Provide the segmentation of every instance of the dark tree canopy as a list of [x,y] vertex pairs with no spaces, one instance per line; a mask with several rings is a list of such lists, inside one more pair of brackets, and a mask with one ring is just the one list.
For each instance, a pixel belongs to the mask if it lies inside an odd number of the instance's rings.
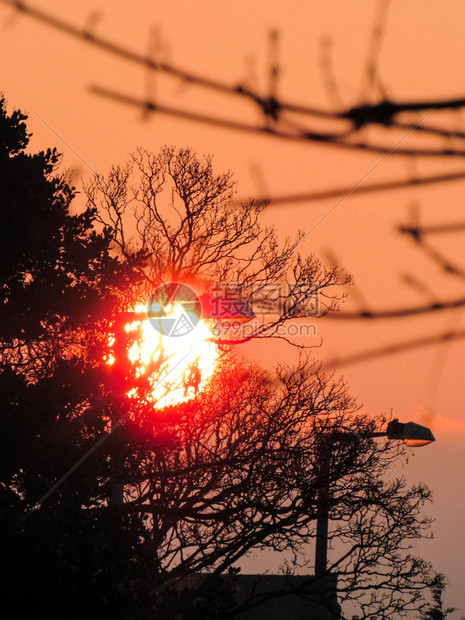
[[[75,190],[57,170],[60,158],[55,149],[30,155],[26,150],[29,138],[25,124],[26,116],[19,112],[8,113],[3,99],[0,108],[0,221],[4,237],[0,252],[0,380],[2,457],[0,490],[3,532],[8,532],[8,538],[2,537],[3,584],[20,609],[22,605],[40,606],[46,610],[73,608],[79,601],[80,612],[85,613],[82,601],[93,601],[97,605],[108,597],[109,574],[118,568],[115,559],[121,555],[121,570],[129,557],[124,547],[125,533],[111,531],[104,513],[97,516],[95,510],[82,511],[82,506],[94,507],[107,496],[102,483],[108,475],[105,459],[89,459],[69,484],[64,484],[37,510],[26,516],[43,494],[80,458],[87,448],[104,430],[105,392],[102,388],[106,379],[101,362],[106,343],[108,326],[121,301],[119,291],[138,282],[136,267],[143,259],[142,255],[129,257],[122,261],[111,253],[112,233],[109,228],[97,233],[95,226],[95,211],[89,209],[77,214],[70,212]],[[115,606],[120,598],[115,585]]]

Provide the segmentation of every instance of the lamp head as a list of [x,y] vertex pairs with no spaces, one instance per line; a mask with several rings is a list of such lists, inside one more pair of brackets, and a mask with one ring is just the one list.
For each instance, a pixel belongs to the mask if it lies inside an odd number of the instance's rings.
[[390,439],[403,440],[406,445],[410,447],[421,447],[429,444],[435,441],[435,438],[432,432],[429,428],[413,422],[400,423],[398,419],[393,419],[387,426],[387,437]]

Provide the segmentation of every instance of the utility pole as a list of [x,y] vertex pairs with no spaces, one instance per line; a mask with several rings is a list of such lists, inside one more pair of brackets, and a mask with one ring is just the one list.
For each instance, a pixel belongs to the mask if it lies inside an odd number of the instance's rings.
[[[113,389],[116,395],[115,403],[120,403],[125,391],[126,381],[127,347],[125,327],[127,319],[127,313],[119,313],[115,321],[115,334],[114,353],[115,361],[113,367]],[[114,448],[110,456],[110,492],[109,503],[111,508],[119,510],[123,504],[124,500],[124,484],[121,479],[121,461]],[[110,421],[111,428],[111,432],[114,432],[122,413],[119,406],[113,408]]]
[[317,474],[320,485],[317,496],[317,525],[316,536],[315,559],[315,576],[320,577],[326,572],[327,564],[328,531],[329,511],[329,505],[328,507],[330,488],[329,481],[330,477],[331,459],[331,449],[332,433],[327,437],[322,437],[321,442],[317,449],[316,454]]
[[337,604],[337,594],[333,583],[334,575],[326,575],[327,561],[329,514],[330,484],[332,447],[333,436],[330,432],[327,437],[322,436],[316,451],[317,476],[320,484],[317,496],[317,519],[315,557],[315,569],[316,587],[322,603],[316,620],[334,620],[336,616]]

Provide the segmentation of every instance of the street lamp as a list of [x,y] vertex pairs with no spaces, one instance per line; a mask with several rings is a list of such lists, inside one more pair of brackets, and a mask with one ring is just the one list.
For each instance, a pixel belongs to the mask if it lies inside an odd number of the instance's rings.
[[403,440],[406,445],[410,447],[421,447],[429,444],[435,441],[435,438],[432,432],[428,427],[422,426],[414,422],[400,423],[397,419],[393,419],[387,426],[386,433],[387,439]]
[[[388,423],[385,432],[359,433],[349,428],[345,431],[338,431],[335,433],[338,438],[346,436],[352,433],[360,439],[382,437],[387,437],[388,440],[403,440],[406,445],[410,447],[421,447],[430,444],[436,440],[432,432],[428,427],[422,426],[414,422],[401,423],[397,418]],[[318,494],[317,519],[316,545],[315,554],[315,576],[320,577],[326,572],[327,564],[328,528],[328,512],[329,480],[323,487]]]

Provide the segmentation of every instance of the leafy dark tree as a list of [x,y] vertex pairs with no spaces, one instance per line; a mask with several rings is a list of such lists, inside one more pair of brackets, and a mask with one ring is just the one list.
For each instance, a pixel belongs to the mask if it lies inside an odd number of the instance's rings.
[[9,115],[3,98],[0,107],[0,222],[4,237],[0,249],[0,379],[2,456],[0,491],[2,531],[9,534],[2,537],[2,584],[21,616],[29,606],[42,609],[51,614],[81,615],[102,605],[116,610],[135,605],[123,587],[140,568],[131,566],[137,532],[112,528],[105,511],[97,510],[107,495],[108,464],[105,458],[89,459],[69,482],[64,484],[39,507],[34,505],[65,472],[71,468],[105,428],[104,412],[111,404],[101,387],[107,379],[98,360],[107,348],[108,326],[121,304],[121,291],[138,281],[137,267],[143,263],[143,255],[128,257],[122,261],[111,254],[112,232],[109,228],[97,233],[94,226],[96,213],[91,209],[72,215],[71,204],[75,192],[64,176],[57,173],[60,157],[55,150],[31,154],[26,151],[29,139],[25,124],[26,116],[17,111]]

